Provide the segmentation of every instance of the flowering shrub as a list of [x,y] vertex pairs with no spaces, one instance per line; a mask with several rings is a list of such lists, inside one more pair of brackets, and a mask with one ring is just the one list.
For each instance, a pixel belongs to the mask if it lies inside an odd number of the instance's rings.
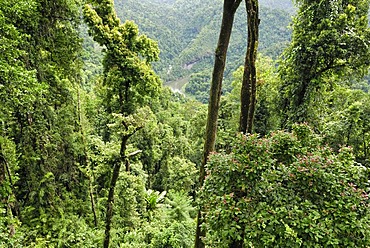
[[296,125],[292,133],[280,132],[273,133],[265,138],[259,138],[255,135],[244,136],[240,135],[234,139],[234,146],[230,154],[213,154],[207,167],[205,183],[201,191],[201,203],[206,211],[204,228],[207,232],[207,244],[212,247],[235,247],[235,241],[244,241],[244,247],[367,247],[370,243],[370,230],[368,186],[369,170],[355,162],[350,148],[343,147],[338,153],[334,153],[330,148],[320,145],[321,138],[313,134],[307,125]]

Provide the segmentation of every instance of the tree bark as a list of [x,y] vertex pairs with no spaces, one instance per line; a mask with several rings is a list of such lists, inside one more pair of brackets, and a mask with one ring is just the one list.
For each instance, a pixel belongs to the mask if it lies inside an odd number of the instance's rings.
[[94,225],[96,229],[98,227],[98,223],[96,211],[96,207],[94,206],[96,206],[94,198],[93,186],[91,182],[91,178],[89,178],[89,193],[90,197],[91,205],[92,210],[94,219]]
[[[241,2],[241,0],[224,0],[222,23],[215,55],[215,60],[211,83],[210,96],[207,121],[202,163],[200,167],[200,174],[199,181],[201,186],[203,185],[205,174],[205,165],[207,162],[209,154],[215,149],[215,144],[217,129],[217,124],[220,101],[223,77],[225,66],[226,57],[234,20],[235,13]],[[205,235],[205,231],[201,230],[201,226],[203,222],[202,210],[201,206],[198,210],[195,248],[204,248],[205,245],[202,239]]]
[[240,120],[239,131],[243,133],[250,133],[252,132],[255,109],[256,101],[257,82],[256,75],[256,64],[258,43],[259,31],[259,22],[260,24],[259,15],[258,0],[245,0],[246,6],[247,15],[248,23],[248,42],[246,55],[245,60],[243,77],[241,93],[241,105]]
[[[258,47],[259,29],[259,13],[258,0],[245,0],[248,23],[248,39],[247,50],[245,60],[243,78],[241,92],[241,105],[240,120],[239,131],[243,133],[252,133],[253,124],[256,104],[257,81],[256,70],[257,51]],[[245,227],[242,224],[241,229],[241,240],[232,240],[230,247],[235,248],[243,248],[244,246]]]
[[[127,145],[128,139],[138,131],[144,127],[142,126],[138,126],[130,133],[123,136],[122,137],[120,151],[120,155],[117,161],[115,161],[113,172],[111,180],[107,203],[106,218],[105,236],[104,243],[104,248],[108,248],[110,241],[110,236],[111,222],[113,214],[114,194],[116,183],[117,183],[121,166],[124,162],[126,168],[126,172],[129,172],[129,163],[128,158],[136,155],[143,151],[139,150],[127,155],[126,154]],[[127,127],[124,123],[124,125],[127,131]]]
[[243,240],[234,240],[234,242],[233,240],[229,246],[231,248],[243,248],[244,243]]
[[108,248],[109,247],[110,239],[111,219],[112,221],[113,212],[114,192],[116,183],[118,178],[121,165],[121,161],[117,161],[115,165],[114,166],[109,193],[108,197],[106,215],[106,224],[105,231],[104,248]]
[[111,180],[107,203],[106,218],[105,235],[104,244],[104,248],[109,248],[110,238],[111,221],[112,219],[113,213],[114,193],[116,184],[118,179],[121,166],[123,162],[125,162],[126,158],[125,157],[125,153],[127,145],[128,138],[131,136],[127,135],[126,135],[122,137],[120,152],[120,158],[116,161],[114,165],[113,172]]

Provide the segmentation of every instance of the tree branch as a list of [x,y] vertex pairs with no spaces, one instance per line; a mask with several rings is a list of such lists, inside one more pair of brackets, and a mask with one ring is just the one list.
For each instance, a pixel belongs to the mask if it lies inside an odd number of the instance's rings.
[[235,13],[240,4],[242,0],[235,0],[235,1],[232,7],[232,11]]
[[128,158],[131,157],[132,157],[142,152],[142,150],[138,150],[136,151],[135,151],[131,153],[124,157]]

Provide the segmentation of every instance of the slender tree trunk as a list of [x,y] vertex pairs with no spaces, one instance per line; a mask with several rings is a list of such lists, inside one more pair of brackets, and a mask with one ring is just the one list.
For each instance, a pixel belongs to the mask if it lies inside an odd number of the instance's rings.
[[118,178],[121,165],[121,161],[117,161],[114,166],[109,193],[108,197],[106,215],[106,224],[105,231],[104,248],[108,248],[109,247],[110,239],[111,219],[112,221],[113,212],[114,192],[116,183]]
[[[218,43],[215,54],[215,61],[212,78],[208,111],[205,140],[204,146],[202,163],[200,169],[200,175],[199,179],[200,185],[202,185],[205,177],[205,169],[204,167],[207,162],[209,154],[215,149],[215,144],[217,128],[217,124],[223,77],[225,66],[226,57],[234,20],[235,13],[242,0],[224,0],[222,24],[221,27]],[[195,244],[195,248],[204,248],[205,245],[202,239],[205,235],[205,232],[201,228],[203,221],[202,210],[201,206],[198,211],[196,235]]]
[[[10,211],[9,215],[13,216],[14,215],[20,218],[21,218],[20,213],[20,206],[18,201],[14,193],[15,191],[11,172],[10,167],[2,151],[2,147],[0,143],[0,184],[4,183],[7,179],[9,183],[12,191],[11,190],[11,195],[14,196],[14,202],[10,204],[8,200],[7,202],[7,207]],[[9,194],[8,198],[9,200],[10,195]]]
[[258,0],[245,0],[246,6],[247,15],[248,23],[248,43],[245,61],[243,79],[241,93],[241,105],[240,120],[239,131],[245,133],[251,133],[252,131],[255,110],[256,100],[256,81],[257,83],[256,74],[256,64],[258,43],[259,29],[259,15]]
[[0,172],[0,177],[1,175],[0,180],[1,178],[0,183],[1,183],[6,180],[6,177],[8,177],[8,180],[13,191],[13,183],[11,174],[8,162],[6,161],[5,157],[2,152],[2,147],[0,143],[0,166],[3,165]]
[[[240,120],[239,131],[243,133],[252,133],[253,124],[256,104],[257,81],[256,72],[256,64],[258,44],[259,30],[259,13],[258,0],[245,0],[248,23],[248,41],[244,69],[241,93],[241,105]],[[241,240],[232,240],[229,248],[243,248],[244,246],[245,227],[242,224],[241,229]]]
[[94,225],[96,229],[98,227],[98,223],[96,211],[96,207],[94,206],[96,206],[94,198],[94,195],[93,186],[91,182],[92,181],[90,177],[89,180],[89,192],[91,204],[94,220]]
[[104,243],[104,248],[108,248],[109,247],[110,239],[111,219],[112,221],[113,212],[114,194],[115,188],[119,175],[120,169],[122,164],[126,159],[125,154],[128,138],[131,136],[127,135],[126,135],[122,137],[120,152],[120,159],[117,161],[115,161],[110,186],[107,203],[106,218],[105,236]]
[[362,134],[363,140],[364,154],[364,158],[367,158],[368,153],[367,148],[366,137],[365,132],[364,130]]
[[[84,147],[84,161],[83,161],[88,169],[90,169],[89,158],[86,147],[87,147],[86,142],[83,124],[82,123],[82,116],[81,101],[80,88],[78,88],[78,107],[77,105],[78,111],[78,115],[79,127],[82,138],[82,142]],[[87,173],[87,175],[89,182],[89,193],[91,205],[92,210],[94,219],[94,225],[96,229],[98,225],[98,223],[96,211],[94,196],[92,181],[93,181],[93,177]]]
[[128,139],[138,131],[144,127],[142,126],[138,126],[130,133],[123,136],[122,137],[120,151],[120,155],[119,159],[115,163],[113,170],[108,197],[107,203],[106,218],[105,237],[104,242],[104,248],[108,248],[110,241],[110,236],[111,222],[113,214],[114,194],[116,183],[117,183],[121,166],[124,162],[126,168],[126,172],[129,172],[129,158],[138,154],[142,152],[140,149],[127,155],[126,154],[127,145]]

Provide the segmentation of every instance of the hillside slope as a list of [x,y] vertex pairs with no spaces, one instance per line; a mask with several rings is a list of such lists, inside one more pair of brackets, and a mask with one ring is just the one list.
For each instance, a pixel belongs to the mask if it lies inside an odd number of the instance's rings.
[[[217,40],[222,14],[222,0],[195,0],[191,1],[183,0],[145,0],[141,1],[129,0],[116,0],[115,3],[118,14],[121,20],[130,19],[135,21],[143,32],[158,41],[161,52],[160,60],[154,67],[164,81],[175,81],[181,78],[185,78],[193,73],[211,69],[213,64],[213,55]],[[290,1],[265,0],[261,2],[260,52],[275,58],[279,55],[290,39],[290,30],[287,28],[290,22],[293,11],[293,7]],[[242,3],[236,15],[236,20],[230,46],[226,76],[242,64],[246,48],[247,30],[245,7]]]

